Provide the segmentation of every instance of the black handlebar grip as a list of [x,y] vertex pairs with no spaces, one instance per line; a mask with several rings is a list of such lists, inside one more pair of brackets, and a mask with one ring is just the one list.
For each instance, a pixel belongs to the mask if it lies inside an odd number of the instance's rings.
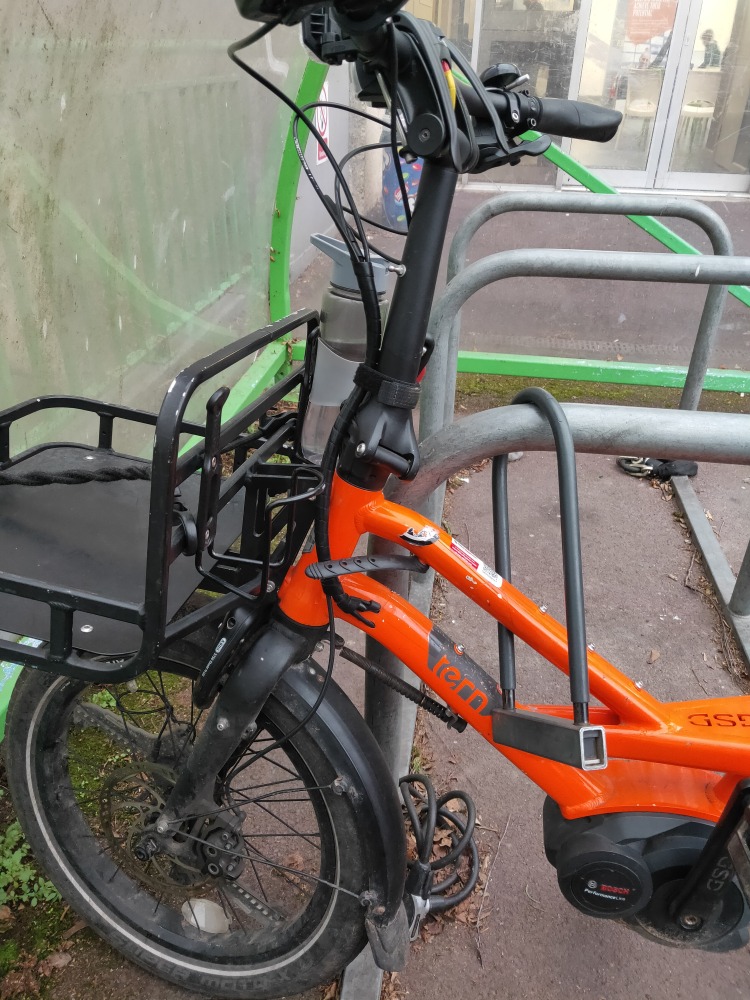
[[541,131],[555,135],[599,142],[607,142],[615,136],[623,117],[620,112],[589,103],[560,99],[545,98],[539,101],[541,108],[538,120],[538,127]]

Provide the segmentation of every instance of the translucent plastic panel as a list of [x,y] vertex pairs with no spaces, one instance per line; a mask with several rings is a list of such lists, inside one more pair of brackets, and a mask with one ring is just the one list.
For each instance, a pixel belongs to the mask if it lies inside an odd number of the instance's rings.
[[[32,395],[57,392],[95,396],[153,409],[177,369],[229,340],[266,322],[270,232],[281,151],[289,114],[228,61],[226,44],[250,32],[230,0],[207,4],[193,0],[75,3],[70,0],[45,0],[44,5],[8,0],[1,7],[0,126],[0,408]],[[248,59],[275,83],[295,93],[306,58],[296,31],[278,31],[251,50]]]
[[[539,97],[568,97],[575,44],[579,23],[580,0],[484,0],[477,49],[477,63],[479,72],[496,63],[514,63],[523,74],[529,74],[529,89]],[[506,183],[554,184],[555,170],[547,159],[523,159],[519,165],[490,171],[479,179]]]

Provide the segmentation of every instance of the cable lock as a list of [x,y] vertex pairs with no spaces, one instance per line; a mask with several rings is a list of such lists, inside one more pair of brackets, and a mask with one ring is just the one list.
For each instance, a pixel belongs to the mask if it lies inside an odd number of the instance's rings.
[[[467,899],[475,888],[479,875],[479,854],[473,834],[476,816],[476,808],[470,796],[461,790],[450,791],[438,797],[428,775],[413,773],[400,779],[399,785],[406,812],[414,833],[417,857],[409,863],[405,888],[406,898],[411,905],[411,940],[416,939],[422,921],[428,914],[446,911]],[[436,831],[449,834],[450,847],[444,855],[432,859]],[[448,893],[462,880],[458,868],[463,856],[467,855],[470,868],[469,875],[457,891]],[[446,806],[454,800],[463,803],[466,809],[465,817]],[[438,872],[447,872],[438,882],[434,877]]]

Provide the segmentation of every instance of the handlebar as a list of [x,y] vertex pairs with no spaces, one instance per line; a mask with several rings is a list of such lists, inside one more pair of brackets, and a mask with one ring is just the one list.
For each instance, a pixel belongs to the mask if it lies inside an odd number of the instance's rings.
[[607,142],[614,137],[622,120],[621,112],[588,103],[571,100],[545,98],[540,101],[541,111],[537,126],[542,131],[556,135],[599,142]]
[[[606,142],[615,135],[623,116],[617,111],[582,102],[557,99],[542,99],[500,87],[485,87],[458,51],[433,24],[396,12],[405,0],[332,0],[316,0],[293,0],[235,0],[242,15],[253,19],[290,24],[302,19],[304,43],[324,62],[356,61],[362,88],[359,99],[382,106],[384,79],[389,86],[393,69],[398,66],[397,96],[402,112],[407,146],[415,155],[438,160],[447,157],[457,171],[480,172],[505,162],[516,162],[521,155],[539,155],[550,145],[548,139],[513,144],[507,141],[533,129],[566,137]],[[458,79],[445,83],[451,62],[460,70]],[[454,85],[461,95],[456,103]],[[469,117],[475,118],[476,131]]]
[[[291,25],[298,23],[309,14],[331,5],[331,0],[236,0],[238,11],[244,18],[265,22],[281,23]],[[337,0],[335,7],[339,14],[362,26],[362,31],[369,31],[380,25],[391,15],[397,12],[407,0]]]
[[[514,136],[531,129],[569,138],[576,138],[605,143],[614,137],[623,117],[620,112],[593,104],[571,100],[550,98],[540,99],[524,93],[487,90],[487,94],[509,135]],[[478,95],[473,88],[460,84],[461,93],[471,114],[480,120],[486,119],[486,111]]]

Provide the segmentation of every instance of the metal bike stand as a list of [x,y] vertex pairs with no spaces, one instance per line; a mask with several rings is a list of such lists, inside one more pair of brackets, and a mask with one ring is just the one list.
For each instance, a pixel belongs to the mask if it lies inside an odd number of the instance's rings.
[[[469,243],[481,226],[492,218],[514,211],[538,211],[588,214],[655,215],[661,217],[679,217],[693,222],[705,231],[711,242],[714,254],[728,256],[733,253],[731,238],[725,223],[713,210],[699,202],[655,196],[557,194],[539,195],[527,193],[512,193],[488,200],[466,218],[457,231],[451,245],[447,269],[449,282],[464,266]],[[691,483],[686,477],[673,477],[672,482],[676,497],[684,513],[709,575],[746,660],[750,662],[750,543],[736,579],[697,499]],[[709,360],[716,338],[726,298],[726,289],[713,285],[708,291],[679,405],[681,409],[697,409]],[[447,376],[455,382],[455,363],[451,369],[448,359],[456,360],[460,322],[458,315],[451,328],[450,344],[446,344],[441,359],[448,363]]]
[[[543,194],[522,192],[501,195],[482,204],[469,214],[456,231],[450,247],[447,268],[448,284],[464,268],[470,241],[482,226],[493,218],[513,212],[533,212],[630,216],[635,215],[654,215],[660,218],[681,218],[694,223],[707,234],[715,256],[733,256],[733,245],[727,226],[718,214],[701,202],[662,196],[557,193]],[[680,402],[680,409],[697,409],[710,356],[714,347],[727,296],[726,287],[715,285],[708,289]],[[457,358],[460,321],[459,313],[451,327],[450,344],[445,345],[445,362]],[[430,368],[436,359],[432,356]],[[455,388],[455,363],[453,367]],[[448,413],[446,423],[452,418]]]
[[[617,456],[626,453],[663,452],[666,459],[690,459],[730,464],[750,464],[750,414],[731,414],[659,409],[659,422],[653,420],[654,408],[581,403],[562,403],[562,408],[571,431],[577,452]],[[524,404],[514,404],[470,414],[441,429],[424,441],[421,449],[422,471],[414,482],[399,482],[389,498],[412,508],[421,507],[440,485],[457,472],[485,458],[515,450],[534,451],[553,451],[554,441],[550,427],[534,407]]]
[[[430,330],[437,342],[425,381],[420,412],[421,473],[413,483],[395,483],[390,492],[391,498],[417,508],[433,521],[440,521],[446,479],[478,458],[522,449],[552,450],[552,435],[529,406],[496,409],[480,414],[481,422],[468,417],[451,426],[455,390],[459,311],[464,302],[479,289],[504,277],[520,276],[610,278],[709,284],[715,292],[707,297],[688,373],[690,392],[687,381],[679,411],[662,411],[666,418],[654,428],[653,409],[583,406],[584,412],[572,416],[569,404],[564,409],[579,450],[608,454],[634,453],[719,461],[750,462],[750,449],[735,446],[750,430],[750,417],[740,417],[732,435],[727,415],[694,414],[724,304],[727,284],[741,284],[750,280],[750,258],[706,257],[669,257],[662,254],[619,254],[589,251],[523,250],[491,255],[454,277],[431,313]],[[578,206],[588,202],[592,207],[583,210],[621,214],[670,214],[694,220],[707,231],[717,254],[731,254],[731,239],[721,219],[704,206],[694,202],[613,196],[519,195],[506,196],[529,207],[556,201],[559,211],[578,211]],[[416,711],[394,692],[367,677],[364,713],[390,764],[395,779],[408,769]],[[343,974],[341,1000],[369,1000],[377,997],[382,977],[367,949]],[[434,574],[430,572],[409,582],[405,573],[391,573],[383,582],[393,590],[406,595],[418,609],[429,616]],[[367,655],[400,677],[407,673],[398,659],[368,638]],[[462,264],[470,237],[493,212],[471,226],[486,207],[482,205],[464,224],[459,233],[467,233],[467,242],[456,250],[456,259]],[[750,553],[743,564],[746,580],[750,581]],[[385,544],[376,540],[373,552],[389,552]],[[509,411],[527,411],[511,421]],[[750,582],[742,590],[750,604]],[[561,207],[571,197],[576,206]]]
[[[433,311],[431,322],[432,331],[452,326],[463,303],[481,287],[505,277],[523,276],[608,278],[714,284],[743,284],[750,278],[750,259],[737,257],[667,256],[660,254],[606,253],[585,251],[521,250],[493,255],[471,265],[451,282]],[[690,485],[684,477],[675,477],[672,481],[713,583],[746,659],[750,660],[750,551],[746,554],[736,582]],[[691,357],[691,370],[702,378],[720,315],[715,315],[713,331],[711,324],[702,323],[700,340]],[[673,448],[657,445],[650,428],[644,435],[640,447],[629,449],[631,453],[672,456]],[[694,387],[690,398],[681,403],[696,406],[700,394]],[[666,416],[692,412],[684,408],[678,411],[660,411],[660,424]],[[589,450],[607,452],[606,441],[602,439],[599,445]],[[689,452],[683,457],[697,459],[697,452]],[[649,412],[653,423],[653,410],[643,410],[644,420]],[[710,460],[727,461],[711,453]],[[451,344],[454,368],[456,345]],[[696,414],[700,423],[708,415]],[[618,453],[629,453],[624,446]],[[724,421],[727,415],[718,415]]]
[[[699,226],[709,237],[715,255],[731,256],[733,252],[731,237],[723,220],[711,209],[699,202],[668,197],[619,195],[510,193],[489,200],[470,213],[456,232],[450,248],[447,271],[449,283],[464,266],[470,242],[481,226],[494,217],[518,211],[550,212],[578,214],[650,215],[685,219]],[[736,579],[687,477],[672,477],[675,494],[686,518],[716,592],[746,660],[750,664],[750,542]],[[697,410],[710,357],[715,344],[726,299],[726,288],[711,285],[708,290],[679,405],[680,409]],[[438,362],[446,365],[445,374],[454,387],[460,320],[458,313],[450,331],[450,343],[443,345]],[[434,407],[438,409],[443,400],[436,400]],[[445,423],[451,419],[447,413]]]

